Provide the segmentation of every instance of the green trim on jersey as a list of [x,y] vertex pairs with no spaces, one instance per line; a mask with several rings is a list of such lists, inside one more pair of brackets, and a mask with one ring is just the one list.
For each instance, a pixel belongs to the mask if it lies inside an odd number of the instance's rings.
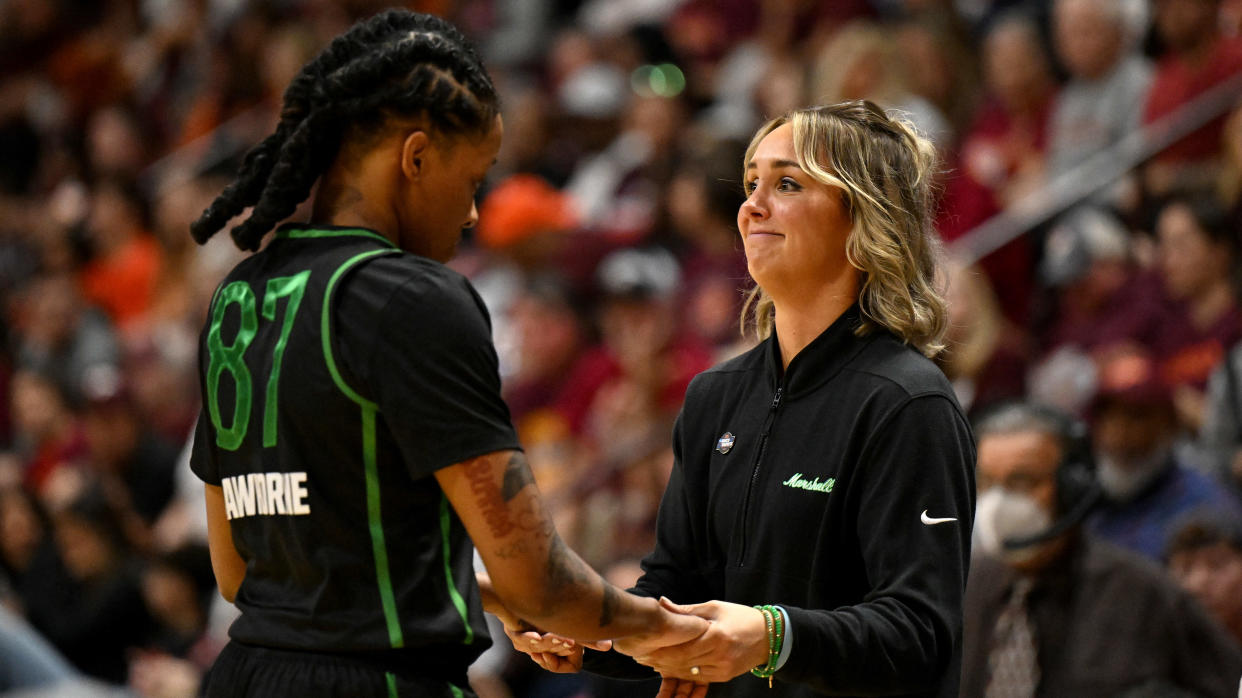
[[[392,582],[389,570],[381,513],[380,488],[376,458],[376,404],[359,395],[344,381],[337,369],[331,346],[331,306],[332,293],[341,276],[358,263],[378,255],[390,254],[392,250],[382,249],[358,254],[343,263],[332,275],[325,290],[321,319],[321,332],[323,351],[326,364],[338,388],[361,407],[363,451],[369,531],[373,546],[378,586],[390,643],[393,648],[402,648],[404,644],[403,634],[397,614]],[[285,231],[292,233],[300,231]]]
[[442,547],[447,586],[452,602],[461,616],[466,633],[463,643],[467,645],[472,644],[474,637],[474,633],[468,618],[467,605],[456,587],[450,564],[451,549],[450,544],[450,528],[451,520],[448,499],[441,492],[440,519],[443,547]]
[[385,254],[391,254],[391,250],[373,250],[356,255],[345,262],[333,273],[326,287],[321,318],[321,336],[323,351],[328,369],[336,385],[353,401],[361,405],[367,403],[374,404],[353,390],[343,379],[338,371],[331,347],[331,294],[340,277],[354,265],[369,258]]
[[449,685],[452,692],[454,698],[464,698],[462,691],[455,685],[450,683]]
[[363,446],[368,520],[383,610],[392,648],[404,647],[403,633],[399,623],[389,567],[382,521],[380,487],[376,457],[376,427],[375,418],[377,410],[375,403],[366,403],[361,406]]
[[386,672],[386,678],[388,694],[388,698],[399,698],[398,687],[397,688],[396,676],[391,672]]
[[381,242],[388,248],[397,248],[389,239],[373,231],[359,228],[341,229],[306,229],[288,228],[277,232],[275,237],[283,239],[292,238],[299,239],[350,236],[367,237]]

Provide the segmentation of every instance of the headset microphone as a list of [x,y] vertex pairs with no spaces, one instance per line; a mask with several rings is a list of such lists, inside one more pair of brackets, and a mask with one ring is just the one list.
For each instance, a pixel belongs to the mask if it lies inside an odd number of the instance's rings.
[[1003,549],[1011,551],[1044,543],[1055,539],[1082,522],[1101,498],[1102,490],[1095,476],[1095,465],[1087,426],[1082,422],[1050,408],[1039,406],[1031,406],[1035,412],[1058,424],[1061,434],[1063,455],[1056,474],[1056,492],[1058,518],[1048,529],[1036,534],[1006,539],[1001,542]]

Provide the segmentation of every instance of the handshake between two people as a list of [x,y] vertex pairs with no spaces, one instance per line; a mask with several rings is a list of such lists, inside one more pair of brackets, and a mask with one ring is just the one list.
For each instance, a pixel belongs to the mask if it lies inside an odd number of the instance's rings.
[[496,614],[504,624],[505,632],[517,651],[527,654],[545,670],[558,673],[574,673],[582,668],[584,648],[600,651],[614,650],[629,656],[639,663],[654,669],[663,679],[657,698],[704,698],[710,683],[727,681],[767,662],[769,658],[767,626],[763,612],[753,607],[720,601],[681,606],[661,596],[661,627],[645,632],[607,640],[580,642],[568,637],[540,631],[502,608]]

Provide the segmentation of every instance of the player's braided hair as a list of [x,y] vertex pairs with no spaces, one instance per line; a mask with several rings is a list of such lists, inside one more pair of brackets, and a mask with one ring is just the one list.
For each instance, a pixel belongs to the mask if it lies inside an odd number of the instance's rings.
[[402,10],[389,10],[354,25],[303,67],[287,88],[277,129],[246,155],[237,176],[191,226],[191,235],[201,245],[248,206],[255,206],[249,217],[231,231],[238,248],[255,251],[264,235],[306,199],[315,181],[335,158],[345,135],[353,128],[374,128],[390,115],[423,115],[439,133],[486,133],[499,111],[498,95],[474,48],[452,24],[438,17]]

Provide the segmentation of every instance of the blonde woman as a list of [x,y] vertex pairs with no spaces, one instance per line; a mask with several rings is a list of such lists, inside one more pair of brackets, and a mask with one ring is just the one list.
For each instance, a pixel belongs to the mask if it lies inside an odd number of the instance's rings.
[[[946,322],[945,304],[936,287],[937,247],[931,226],[933,146],[911,128],[868,101],[796,110],[762,126],[745,155],[746,200],[737,216],[751,274],[757,283],[749,305],[761,341],[755,349],[700,375],[691,384],[674,436],[676,463],[659,511],[657,548],[645,559],[636,594],[667,598],[666,607],[713,621],[699,639],[636,657],[665,677],[662,695],[687,695],[736,696],[874,695],[956,696],[960,662],[961,616],[974,502],[972,434],[948,382],[928,357],[937,353]],[[513,641],[547,667],[567,672],[583,665],[581,651],[550,635],[509,633]],[[614,653],[589,652],[587,670],[615,676],[639,676],[641,668]]]

